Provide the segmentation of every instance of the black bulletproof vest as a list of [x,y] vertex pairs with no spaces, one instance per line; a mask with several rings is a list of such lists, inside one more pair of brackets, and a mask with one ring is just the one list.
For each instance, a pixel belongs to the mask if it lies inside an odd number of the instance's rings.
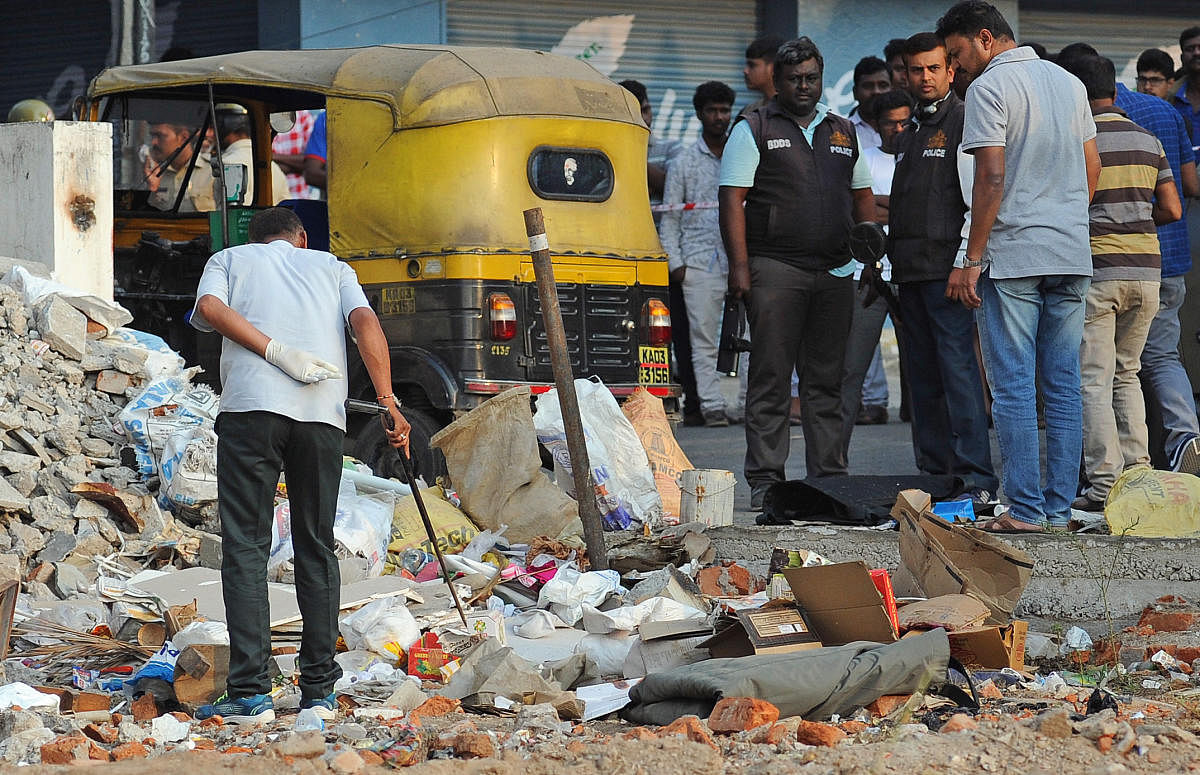
[[924,118],[915,128],[911,127],[901,136],[889,205],[889,234],[888,255],[892,264],[892,279],[896,282],[919,282],[948,278],[961,238],[961,232],[967,207],[962,197],[957,168],[957,155],[962,136],[965,105],[952,92],[933,115]]
[[750,255],[770,257],[804,269],[825,270],[841,266],[848,260],[847,237],[853,222],[850,184],[854,165],[859,153],[855,129],[849,120],[829,113],[817,126],[811,148],[799,126],[772,101],[744,115],[758,146],[760,157],[753,186],[748,193],[745,208],[748,251]]

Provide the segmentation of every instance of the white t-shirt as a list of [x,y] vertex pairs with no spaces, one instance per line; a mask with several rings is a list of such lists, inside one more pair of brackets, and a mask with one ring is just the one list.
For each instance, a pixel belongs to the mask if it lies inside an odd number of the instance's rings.
[[[353,270],[330,253],[295,247],[283,239],[269,243],[235,246],[214,254],[207,263],[197,290],[197,299],[209,294],[231,307],[267,336],[336,365],[346,374],[347,364],[345,328],[352,310],[369,305]],[[226,338],[222,342],[220,412],[269,411],[302,422],[322,422],[344,430],[346,422],[344,402],[347,397],[347,379],[331,379],[311,384],[300,383],[261,357]],[[214,330],[195,308],[189,322],[205,333]]]

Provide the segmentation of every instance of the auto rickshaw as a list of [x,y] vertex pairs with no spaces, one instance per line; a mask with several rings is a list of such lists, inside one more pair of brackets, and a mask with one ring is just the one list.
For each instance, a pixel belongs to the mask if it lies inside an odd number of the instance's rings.
[[[679,387],[671,384],[668,363],[667,263],[650,215],[646,175],[647,130],[634,97],[580,60],[518,49],[396,45],[324,50],[262,51],[107,69],[94,79],[77,109],[80,118],[114,124],[116,297],[135,313],[134,325],[161,334],[187,357],[216,375],[217,339],[195,334],[186,323],[200,272],[212,251],[243,240],[248,215],[273,202],[270,171],[272,130],[287,131],[291,110],[326,109],[328,199],[288,201],[306,224],[312,247],[325,247],[354,267],[390,342],[394,389],[410,422],[416,471],[428,480],[441,466],[428,438],[455,417],[513,385],[530,384],[535,393],[551,388],[553,377],[522,213],[533,206],[543,209],[574,374],[599,377],[619,398],[644,385],[676,410]],[[210,133],[221,107],[235,107],[249,118],[254,163],[233,170],[215,157],[223,144]],[[361,421],[348,429],[348,450],[387,475],[400,476],[378,423]],[[352,364],[350,397],[374,397],[361,361]],[[154,172],[175,177],[168,199],[148,190]],[[174,129],[177,147],[161,143],[164,123]],[[213,186],[213,212],[206,212],[199,196]]]

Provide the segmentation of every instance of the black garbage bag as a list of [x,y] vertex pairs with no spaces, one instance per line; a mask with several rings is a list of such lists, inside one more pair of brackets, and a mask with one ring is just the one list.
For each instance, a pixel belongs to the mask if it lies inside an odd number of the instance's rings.
[[957,476],[941,475],[879,476],[875,475],[858,475],[813,478],[775,483],[764,494],[763,510],[756,520],[759,525],[789,524],[793,520],[826,522],[845,525],[870,526],[881,524],[890,519],[890,511],[900,491],[912,489],[924,490],[935,501],[954,499],[966,490],[965,482]]

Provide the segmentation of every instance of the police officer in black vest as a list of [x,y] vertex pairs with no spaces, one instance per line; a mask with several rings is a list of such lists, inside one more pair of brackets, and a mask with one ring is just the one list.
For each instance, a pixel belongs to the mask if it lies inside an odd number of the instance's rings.
[[777,96],[739,118],[723,153],[719,195],[721,232],[729,259],[729,291],[747,301],[752,346],[748,379],[745,475],[752,492],[751,508],[759,508],[768,485],[784,480],[789,446],[790,375],[795,367],[800,375],[807,476],[847,474],[847,462],[841,446],[841,375],[855,292],[846,239],[853,223],[871,219],[874,209],[869,167],[860,155],[854,125],[817,102],[822,93],[823,58],[812,40],[800,38],[783,44],[775,56],[774,77]]
[[969,228],[969,202],[974,175],[973,159],[959,151],[963,131],[964,103],[950,90],[954,75],[942,40],[932,33],[918,33],[905,42],[904,53],[910,89],[919,103],[912,127],[897,138],[897,159],[890,202],[888,254],[892,262],[892,280],[898,284],[903,343],[910,367],[906,372],[912,397],[912,429],[915,457],[924,474],[952,474],[964,478],[973,499],[981,506],[993,500],[999,484],[991,460],[986,408],[974,342],[974,312],[946,294],[951,274],[961,274]]

